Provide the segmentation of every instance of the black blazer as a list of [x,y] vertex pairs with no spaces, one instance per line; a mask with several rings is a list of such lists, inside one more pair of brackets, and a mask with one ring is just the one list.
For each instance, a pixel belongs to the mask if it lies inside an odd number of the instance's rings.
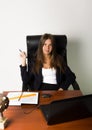
[[[42,68],[40,68],[40,70],[39,74],[35,74],[31,72],[31,68],[34,64],[33,62],[30,66],[30,71],[27,71],[27,67],[25,67],[27,66],[23,67],[20,65],[21,76],[23,83],[24,86],[28,86],[29,88],[27,89],[31,90],[42,90],[40,89],[42,82],[43,79],[42,74]],[[58,89],[61,88],[65,90],[67,90],[69,86],[70,85],[74,82],[76,78],[75,74],[71,71],[69,67],[67,66],[65,73],[60,72],[60,70],[61,69],[57,68],[56,73],[56,77],[58,88]],[[26,89],[28,88],[24,88]]]

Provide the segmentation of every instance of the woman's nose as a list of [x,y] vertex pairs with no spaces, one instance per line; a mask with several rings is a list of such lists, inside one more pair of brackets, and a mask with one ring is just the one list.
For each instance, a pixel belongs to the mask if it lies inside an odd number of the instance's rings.
[[47,45],[47,49],[49,49],[49,45]]

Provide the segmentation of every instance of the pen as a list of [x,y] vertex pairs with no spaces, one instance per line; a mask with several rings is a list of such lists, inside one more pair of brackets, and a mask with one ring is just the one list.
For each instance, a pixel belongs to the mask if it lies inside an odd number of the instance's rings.
[[[20,49],[18,50],[22,53],[26,53],[24,52]],[[27,55],[26,58],[28,58]]]
[[23,92],[22,90],[20,97],[19,95],[18,102],[20,100],[23,94]]
[[23,91],[20,96],[11,97],[8,99],[13,100],[18,99],[19,102],[21,98],[26,98],[32,96],[36,96],[36,94],[35,93],[31,94],[24,94],[23,96]]
[[21,51],[23,50],[19,49],[20,52],[23,52]]

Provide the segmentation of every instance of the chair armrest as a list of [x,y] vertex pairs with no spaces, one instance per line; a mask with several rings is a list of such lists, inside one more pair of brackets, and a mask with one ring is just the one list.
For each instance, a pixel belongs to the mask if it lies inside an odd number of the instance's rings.
[[80,88],[76,80],[74,80],[76,81],[72,83],[73,89],[76,90],[80,90]]

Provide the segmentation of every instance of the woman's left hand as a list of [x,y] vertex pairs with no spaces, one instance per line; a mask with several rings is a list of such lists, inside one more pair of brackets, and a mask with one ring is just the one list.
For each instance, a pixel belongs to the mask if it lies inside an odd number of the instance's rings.
[[60,91],[63,91],[63,89],[61,88],[57,89]]

